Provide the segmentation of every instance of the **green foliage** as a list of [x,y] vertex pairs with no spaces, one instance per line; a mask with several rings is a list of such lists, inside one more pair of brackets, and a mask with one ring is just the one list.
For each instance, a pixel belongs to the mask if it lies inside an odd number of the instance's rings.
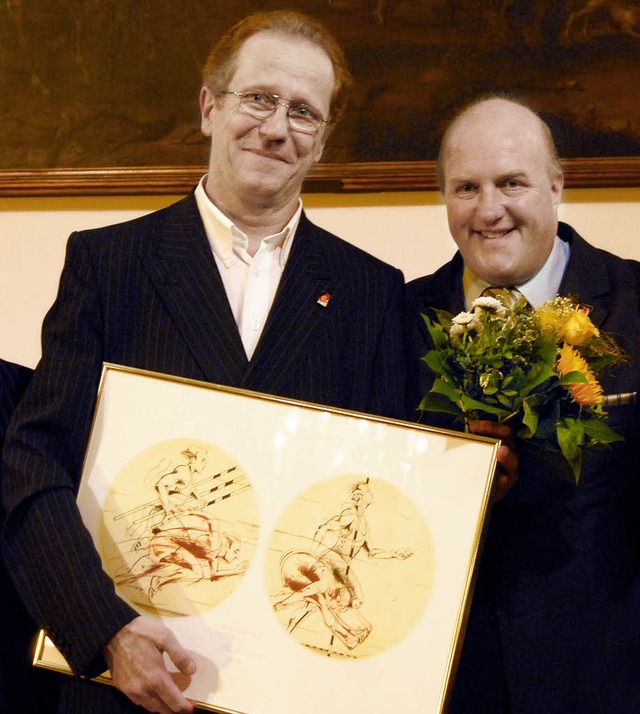
[[448,413],[467,425],[470,420],[491,419],[511,425],[519,439],[525,439],[565,456],[578,483],[584,447],[607,445],[621,439],[606,423],[600,386],[596,376],[602,368],[625,359],[624,355],[611,336],[601,334],[582,309],[568,298],[558,298],[533,311],[523,299],[508,309],[505,301],[483,296],[473,303],[471,311],[454,316],[445,311],[433,310],[434,317],[423,316],[433,347],[422,359],[436,375],[432,388],[418,407],[424,411]]

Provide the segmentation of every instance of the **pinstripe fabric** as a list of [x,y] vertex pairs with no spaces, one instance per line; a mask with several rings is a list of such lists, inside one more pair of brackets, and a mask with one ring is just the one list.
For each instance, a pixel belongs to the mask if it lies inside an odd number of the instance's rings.
[[[6,454],[7,484],[3,495],[9,515],[6,532],[7,558],[33,615],[45,627],[76,672],[95,675],[104,665],[100,648],[135,614],[114,592],[78,516],[74,498],[88,436],[102,362],[106,361],[353,409],[399,417],[402,413],[404,355],[400,314],[403,285],[401,273],[310,223],[303,214],[282,281],[253,360],[248,364],[194,200],[192,195],[169,208],[119,226],[75,234],[71,237],[57,299],[43,325],[43,357],[27,395],[28,408],[19,410],[8,438]],[[324,292],[332,294],[327,307],[320,306],[316,300]]]
[[[36,670],[31,666],[31,647],[37,632],[36,625],[27,613],[14,588],[4,566],[4,562],[0,559],[0,714],[13,714],[18,711],[27,714],[42,714],[55,711],[57,683],[50,673]],[[0,359],[0,453],[10,419],[31,377],[31,369]],[[0,508],[0,528],[4,520],[4,511]],[[3,478],[0,468],[0,484]]]
[[28,383],[31,374],[31,370],[25,367],[0,359],[0,444],[2,443],[11,417],[19,400],[23,393]]

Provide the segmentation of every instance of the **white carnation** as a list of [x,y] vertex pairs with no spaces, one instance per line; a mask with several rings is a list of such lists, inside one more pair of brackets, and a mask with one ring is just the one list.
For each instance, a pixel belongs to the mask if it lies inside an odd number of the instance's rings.
[[465,329],[464,325],[454,323],[451,326],[449,333],[450,339],[453,346],[459,344],[461,337],[464,335]]
[[477,322],[477,317],[471,312],[461,312],[452,318],[452,323],[458,325],[466,326],[475,321]]
[[472,304],[473,309],[477,308],[489,312],[493,312],[502,317],[508,312],[502,302],[498,299],[491,296],[482,296],[474,300]]

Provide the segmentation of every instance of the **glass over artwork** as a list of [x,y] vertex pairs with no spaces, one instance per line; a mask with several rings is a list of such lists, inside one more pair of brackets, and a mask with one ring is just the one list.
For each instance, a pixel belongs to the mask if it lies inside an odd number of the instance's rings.
[[[106,364],[78,496],[79,510],[120,596],[142,614],[160,619],[192,653],[198,667],[194,677],[180,679],[186,695],[205,709],[242,714],[299,714],[302,700],[307,714],[341,711],[353,714],[385,714],[393,709],[408,714],[443,713],[454,676],[492,484],[498,441],[387,419]],[[43,636],[37,655],[39,665],[70,672],[54,644]]]

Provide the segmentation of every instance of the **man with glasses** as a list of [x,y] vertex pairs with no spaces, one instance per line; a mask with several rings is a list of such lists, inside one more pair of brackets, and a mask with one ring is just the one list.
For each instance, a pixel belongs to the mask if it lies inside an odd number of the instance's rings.
[[48,632],[77,675],[94,676],[110,667],[115,689],[76,678],[63,679],[60,710],[66,712],[139,712],[134,703],[154,712],[189,712],[193,710],[166,670],[165,655],[187,676],[194,672],[196,662],[163,625],[136,612],[116,594],[80,518],[75,499],[103,361],[374,413],[401,417],[403,410],[403,360],[400,311],[403,282],[400,272],[310,223],[299,199],[304,178],[322,155],[324,144],[343,110],[350,78],[341,51],[322,25],[298,13],[280,11],[247,17],[221,39],[207,60],[200,98],[202,132],[212,140],[208,172],[192,195],[168,208],[125,224],[74,234],[69,241],[59,294],[43,325],[43,357],[7,437],[4,501],[8,513],[3,545],[9,569],[33,617]]

